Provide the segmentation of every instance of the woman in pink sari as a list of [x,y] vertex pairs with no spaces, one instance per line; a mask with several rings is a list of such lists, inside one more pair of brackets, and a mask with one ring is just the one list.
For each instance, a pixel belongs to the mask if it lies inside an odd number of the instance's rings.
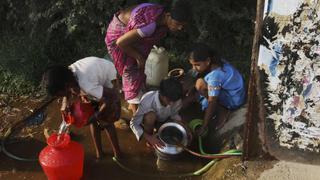
[[129,108],[135,113],[144,89],[146,78],[144,71],[145,61],[153,46],[162,38],[166,35],[167,31],[181,31],[189,18],[190,11],[188,4],[184,1],[179,0],[173,7],[170,12],[167,12],[163,6],[157,4],[145,3],[120,11],[115,14],[109,25],[105,39],[109,54],[111,55],[118,73],[122,76],[122,88],[126,99],[129,104]]

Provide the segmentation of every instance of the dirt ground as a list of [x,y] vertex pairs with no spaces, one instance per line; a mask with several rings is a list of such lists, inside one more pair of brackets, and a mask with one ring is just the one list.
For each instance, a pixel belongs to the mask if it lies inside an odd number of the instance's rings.
[[[103,148],[106,155],[104,159],[100,161],[95,161],[94,150],[89,131],[89,127],[85,127],[80,129],[72,128],[71,130],[72,134],[71,139],[78,142],[83,145],[85,152],[84,174],[82,179],[115,179],[120,180],[129,179],[163,179],[167,180],[184,179],[197,180],[202,178],[198,176],[183,176],[184,174],[196,171],[206,164],[206,161],[192,156],[188,154],[183,154],[182,158],[172,161],[165,161],[157,159],[154,151],[144,145],[147,143],[143,140],[138,142],[133,134],[130,130],[117,130],[120,146],[125,158],[119,159],[121,163],[135,172],[135,174],[129,172],[119,167],[112,159],[112,151],[105,133],[102,131],[102,136]],[[11,144],[6,145],[6,150],[21,157],[32,158],[36,158],[41,150],[46,146],[44,132],[45,128],[49,134],[58,129],[61,120],[59,111],[60,107],[59,102],[55,101],[50,104],[46,110],[46,116],[45,120],[41,125],[24,127],[20,132],[14,134],[14,138],[10,139]],[[41,99],[27,98],[11,100],[7,102],[3,101],[3,105],[1,108],[1,119],[0,140],[2,140],[12,125],[28,116],[43,103]],[[34,180],[39,180],[46,179],[46,177],[37,161],[33,162],[26,162],[15,160],[6,156],[3,152],[0,152],[0,179],[7,180],[27,179]]]
[[225,159],[221,160],[215,165],[203,176],[203,180],[213,180],[211,179],[220,180],[254,180],[258,179],[262,172],[268,169],[272,168],[273,164],[276,162],[272,161],[247,161],[243,162],[238,158],[227,158],[229,159]]
[[[89,133],[87,128],[79,130],[76,129],[73,131],[75,135],[73,139],[83,144],[85,151],[84,179],[123,179],[164,179],[168,180],[173,179],[189,179],[195,180],[199,179],[210,180],[215,179],[219,180],[240,179],[263,179],[261,180],[270,179],[318,179],[320,171],[319,166],[313,166],[273,160],[267,160],[262,158],[254,161],[248,161],[242,162],[240,157],[236,157],[223,159],[214,164],[207,173],[199,177],[183,177],[159,178],[164,174],[181,174],[199,169],[208,162],[197,158],[186,155],[183,159],[173,162],[158,161],[153,152],[146,148],[144,140],[138,143],[130,131],[118,130],[120,145],[124,152],[125,157],[124,164],[143,174],[153,174],[154,176],[147,177],[129,173],[118,167],[111,159],[112,153],[107,140],[103,134],[103,141],[104,147],[107,157],[98,163],[94,159],[94,153]],[[58,128],[60,122],[58,110],[60,105],[55,101],[49,107],[46,111],[46,120],[42,125],[38,126],[25,128],[15,137],[19,143],[8,145],[8,149],[18,155],[35,158],[41,149],[46,146],[43,131],[45,128],[50,132]],[[2,95],[0,98],[0,115],[1,119],[0,134],[0,141],[5,135],[14,123],[23,119],[29,115],[43,103],[43,98],[38,98],[20,97],[15,99]],[[41,168],[38,162],[24,162],[11,159],[0,152],[0,179],[7,180],[27,179],[34,180],[47,179]],[[231,120],[221,129],[220,134],[239,129],[244,122],[246,109],[245,107],[232,115]],[[241,148],[241,140],[235,144]]]

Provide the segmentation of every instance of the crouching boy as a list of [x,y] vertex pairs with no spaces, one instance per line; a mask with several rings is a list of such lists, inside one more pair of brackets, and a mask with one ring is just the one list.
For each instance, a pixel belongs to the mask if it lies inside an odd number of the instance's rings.
[[144,94],[141,100],[136,113],[130,122],[130,127],[138,140],[138,141],[142,138],[144,138],[150,146],[154,147],[157,146],[161,147],[165,145],[155,136],[154,129],[159,129],[160,125],[164,123],[169,119],[178,121],[182,120],[179,114],[179,111],[183,105],[181,100],[182,96],[182,86],[179,81],[171,78],[162,80],[160,84],[160,89],[156,91],[151,91]]

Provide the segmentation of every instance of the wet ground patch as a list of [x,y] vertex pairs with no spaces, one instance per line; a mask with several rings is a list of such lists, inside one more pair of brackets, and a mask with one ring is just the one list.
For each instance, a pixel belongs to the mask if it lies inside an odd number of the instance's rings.
[[[78,129],[73,127],[71,130],[71,139],[82,144],[85,150],[85,159],[83,179],[142,179],[186,179],[177,177],[165,177],[169,174],[182,174],[195,171],[201,168],[207,161],[194,157],[188,154],[184,154],[180,159],[173,161],[164,161],[158,160],[154,152],[145,146],[145,141],[138,142],[131,131],[127,130],[117,130],[120,145],[125,157],[119,160],[123,164],[139,174],[132,174],[119,167],[112,159],[112,151],[106,136],[106,134],[102,133],[103,150],[106,154],[105,158],[98,162],[95,161],[94,150],[89,131],[89,127]],[[11,136],[6,147],[11,153],[22,157],[31,158],[36,158],[41,149],[46,145],[45,134],[54,132],[58,129],[61,119],[59,111],[60,106],[56,100],[48,106],[45,111],[45,121],[41,124],[24,127]],[[46,178],[38,162],[27,162],[16,160],[6,156],[1,151],[0,156],[1,160],[0,165],[0,179],[44,179]],[[24,101],[10,104],[5,115],[2,111],[3,118],[0,137],[3,138],[8,130],[17,122],[27,117],[43,103],[41,100],[34,100],[28,99]],[[202,177],[188,177],[187,179],[200,179]],[[152,177],[143,175],[152,174]],[[13,110],[15,108],[20,110]]]

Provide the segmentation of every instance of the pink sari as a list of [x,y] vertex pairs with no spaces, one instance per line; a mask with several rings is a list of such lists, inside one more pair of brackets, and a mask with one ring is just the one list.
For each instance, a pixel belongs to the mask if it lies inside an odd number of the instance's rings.
[[[152,4],[147,6],[142,7],[133,14],[132,13],[129,21],[127,25],[123,24],[117,17],[118,13],[114,15],[113,19],[109,25],[105,39],[105,41],[109,53],[113,59],[116,68],[118,72],[122,77],[123,91],[124,91],[125,99],[128,100],[135,98],[138,94],[140,90],[144,88],[145,84],[146,78],[145,74],[139,69],[135,59],[125,54],[115,43],[117,39],[127,32],[131,30],[140,28],[145,26],[151,23],[156,21],[163,11],[163,7],[159,5]],[[149,37],[142,38],[142,40],[136,43],[136,47],[146,58],[151,50],[152,46],[156,44],[161,38],[165,36],[167,29],[165,28],[157,28],[153,35]]]

